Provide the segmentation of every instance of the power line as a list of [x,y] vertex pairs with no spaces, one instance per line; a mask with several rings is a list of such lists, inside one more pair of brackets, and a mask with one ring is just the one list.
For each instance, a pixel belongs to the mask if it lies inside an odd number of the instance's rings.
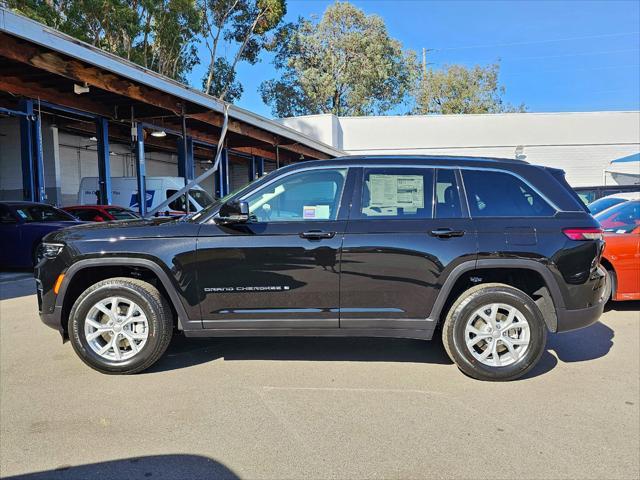
[[632,32],[626,32],[590,35],[570,37],[555,39],[532,41],[528,41],[505,43],[495,44],[473,45],[454,47],[435,48],[434,51],[446,51],[459,50],[483,48],[505,47],[512,46],[530,45],[551,43],[578,40],[602,38],[616,37],[634,35],[640,35],[640,31],[636,31]]

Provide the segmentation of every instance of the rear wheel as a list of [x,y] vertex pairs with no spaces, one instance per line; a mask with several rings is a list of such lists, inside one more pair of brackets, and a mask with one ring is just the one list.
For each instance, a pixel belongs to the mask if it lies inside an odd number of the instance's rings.
[[607,302],[613,301],[616,290],[617,284],[617,279],[615,271],[609,269],[605,269],[607,277],[606,279],[607,285],[607,290],[605,294],[605,298]]
[[521,290],[502,284],[484,284],[472,288],[463,293],[451,307],[443,327],[443,342],[448,355],[464,373],[476,379],[497,381],[512,380],[524,375],[536,364],[543,352],[546,342],[547,331],[541,312],[533,300]]
[[129,374],[143,371],[157,361],[165,351],[171,339],[173,327],[172,311],[164,298],[154,286],[144,281],[123,277],[108,279],[95,284],[82,293],[75,303],[70,313],[68,331],[74,349],[83,361],[93,368],[104,373],[119,374]]

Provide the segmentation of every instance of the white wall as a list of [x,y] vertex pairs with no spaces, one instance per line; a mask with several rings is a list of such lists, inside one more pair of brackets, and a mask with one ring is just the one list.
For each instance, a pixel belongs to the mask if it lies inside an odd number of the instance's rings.
[[[374,117],[336,117],[332,115],[307,116],[283,119],[284,124],[323,141],[350,154],[410,154],[488,156],[515,158],[517,147],[522,147],[525,159],[531,163],[562,168],[567,172],[567,179],[574,186],[599,185],[603,183],[603,172],[610,160],[640,152],[640,112],[630,112],[527,113],[472,115],[388,116]],[[607,183],[613,182],[609,176]]]
[[[88,136],[82,136],[60,131],[45,119],[42,126],[45,184],[49,203],[65,206],[77,203],[78,193],[81,177],[98,176],[97,143],[89,140]],[[0,121],[0,199],[9,200],[22,200],[22,180],[19,119],[3,117]],[[110,157],[111,177],[135,176],[135,159],[128,144],[119,144],[111,142],[110,149],[112,153]],[[145,152],[146,170],[148,176],[178,176],[177,155],[158,152]]]
[[14,118],[0,118],[0,200],[18,199],[22,199],[22,180],[19,119]]

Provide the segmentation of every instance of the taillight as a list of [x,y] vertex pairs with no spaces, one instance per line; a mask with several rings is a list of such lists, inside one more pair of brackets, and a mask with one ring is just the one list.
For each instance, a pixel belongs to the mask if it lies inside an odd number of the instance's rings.
[[590,227],[588,228],[569,228],[563,229],[563,233],[570,239],[579,241],[592,240],[603,240],[603,230],[600,228],[594,228]]

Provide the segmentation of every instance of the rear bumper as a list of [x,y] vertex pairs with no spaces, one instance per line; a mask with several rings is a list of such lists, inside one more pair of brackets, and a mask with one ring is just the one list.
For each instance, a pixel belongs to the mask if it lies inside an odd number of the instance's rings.
[[569,310],[562,309],[557,312],[558,321],[557,328],[557,332],[565,332],[578,329],[589,326],[598,321],[604,310],[605,303],[603,300],[601,303],[585,309]]
[[597,299],[596,303],[586,308],[568,310],[560,307],[557,311],[557,332],[564,332],[578,329],[589,326],[598,321],[604,310],[605,305],[608,298],[608,291],[607,278],[600,266],[597,273],[598,281],[597,286],[593,288],[593,293]]

